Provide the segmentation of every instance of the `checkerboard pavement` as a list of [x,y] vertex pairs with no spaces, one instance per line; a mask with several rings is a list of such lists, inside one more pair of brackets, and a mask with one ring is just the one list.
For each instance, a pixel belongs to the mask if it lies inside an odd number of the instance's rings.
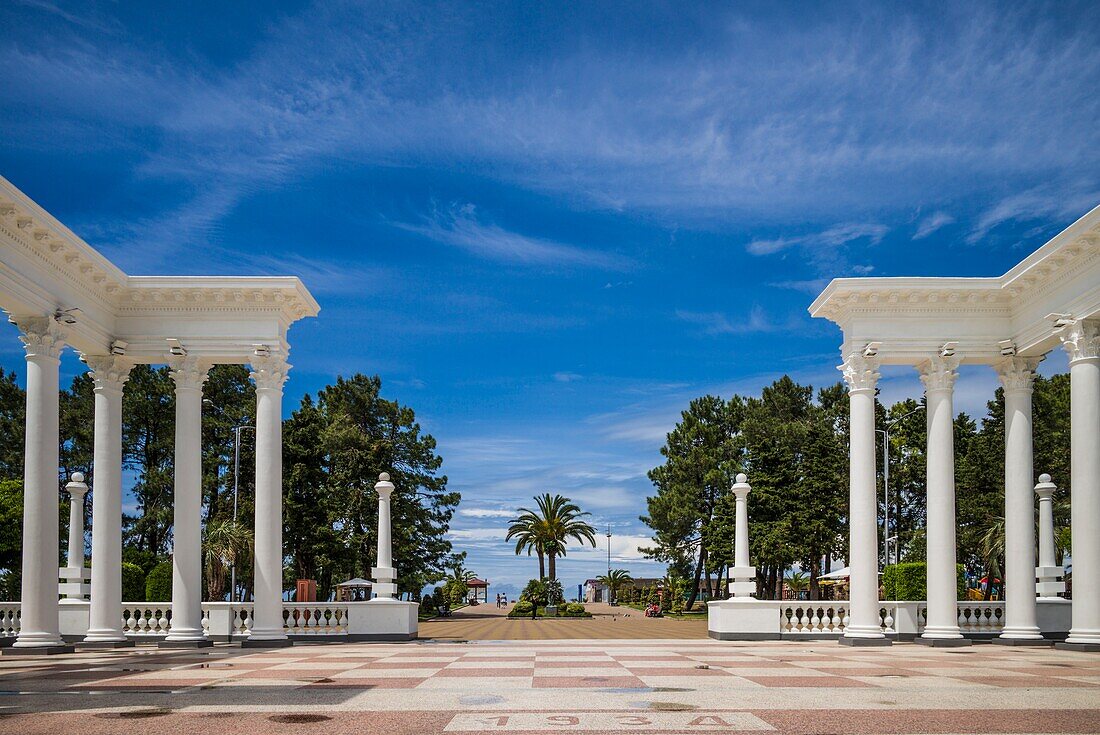
[[906,643],[883,649],[850,649],[831,642],[732,643],[705,640],[567,641],[304,645],[268,651],[221,646],[203,651],[165,651],[149,648],[90,652],[44,659],[0,659],[0,731],[16,733],[149,731],[154,732],[424,732],[723,732],[750,731],[863,733],[1100,732],[1100,655],[985,645],[962,649],[931,649]]

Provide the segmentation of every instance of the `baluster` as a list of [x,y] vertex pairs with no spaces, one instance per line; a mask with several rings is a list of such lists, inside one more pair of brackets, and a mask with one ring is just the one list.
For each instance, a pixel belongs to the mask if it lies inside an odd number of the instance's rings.
[[201,629],[203,630],[204,634],[208,634],[210,625],[209,610],[206,606],[202,608]]
[[819,610],[816,606],[811,609],[810,627],[812,632],[819,632],[821,629],[821,620],[819,616]]
[[244,628],[243,632],[250,633],[253,623],[252,614],[252,610],[251,606],[244,608]]

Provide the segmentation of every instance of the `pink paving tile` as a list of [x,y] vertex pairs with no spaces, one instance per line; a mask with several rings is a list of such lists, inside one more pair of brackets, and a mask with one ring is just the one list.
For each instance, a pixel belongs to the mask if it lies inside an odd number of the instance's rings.
[[627,667],[630,673],[639,676],[730,676],[734,674],[718,668],[700,669],[692,667],[648,667],[631,665]]
[[416,661],[403,662],[397,661],[387,660],[383,661],[369,662],[357,667],[353,666],[347,667],[350,669],[354,668],[367,670],[372,669],[437,669],[446,666],[448,662],[438,662]]
[[616,662],[611,660],[587,661],[580,660],[574,661],[552,661],[538,660],[533,664],[540,669],[547,669],[552,668],[559,669],[582,668],[612,666],[617,666]]
[[633,661],[678,661],[695,660],[679,654],[656,655],[627,655],[611,654],[612,658],[618,661],[628,662]]
[[532,676],[533,667],[516,667],[514,668],[491,668],[475,669],[465,668],[443,669],[434,675],[437,677],[501,677]]
[[745,676],[746,679],[770,688],[786,687],[807,688],[814,688],[818,687],[827,688],[863,688],[869,687],[873,685],[856,680],[838,676],[830,677],[797,676],[767,677]]
[[583,688],[587,689],[598,688],[642,688],[646,686],[642,680],[634,676],[582,677],[541,677],[535,676],[532,681],[533,688]]
[[411,689],[423,682],[424,678],[401,678],[397,677],[383,678],[370,678],[352,679],[346,678],[322,681],[307,684],[305,688],[350,689]]
[[720,658],[698,658],[699,662],[714,666],[720,666],[724,668],[771,668],[792,669],[796,668],[789,663],[785,662],[771,661],[763,659],[758,660],[734,661],[724,661]]

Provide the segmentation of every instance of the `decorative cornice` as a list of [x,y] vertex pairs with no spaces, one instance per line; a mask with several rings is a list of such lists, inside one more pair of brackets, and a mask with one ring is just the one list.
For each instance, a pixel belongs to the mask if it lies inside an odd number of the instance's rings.
[[1069,357],[1070,365],[1077,361],[1095,359],[1100,358],[1100,320],[1073,320],[1057,331],[1058,336]]
[[960,357],[954,355],[950,356],[935,355],[917,365],[921,381],[924,385],[926,392],[939,391],[951,391],[958,377],[957,369],[961,361]]
[[89,376],[94,380],[94,391],[122,391],[134,364],[132,360],[113,355],[81,355],[81,359],[87,364],[90,369]]
[[837,369],[841,371],[850,393],[875,390],[880,375],[878,371],[879,363],[875,358],[866,357],[859,353],[851,353]]
[[20,331],[19,339],[23,343],[28,359],[45,358],[58,359],[65,343],[65,332],[55,320],[49,317],[41,316],[21,317],[11,316],[8,320],[17,326]]
[[170,361],[170,375],[176,386],[176,390],[200,390],[208,378],[209,364],[194,357],[186,357]]
[[281,391],[288,377],[289,370],[292,366],[286,361],[285,357],[277,355],[272,355],[267,357],[258,357],[252,360],[250,376],[255,383],[257,391],[270,390],[277,390]]
[[1015,392],[1032,392],[1036,375],[1035,371],[1042,358],[1037,358],[1009,356],[994,365],[996,371],[1006,393]]

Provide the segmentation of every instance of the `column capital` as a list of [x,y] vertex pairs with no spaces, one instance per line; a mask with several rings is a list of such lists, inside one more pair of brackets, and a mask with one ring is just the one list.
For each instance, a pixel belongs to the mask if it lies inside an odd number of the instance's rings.
[[1007,356],[993,366],[996,371],[1006,393],[1011,392],[1024,392],[1031,393],[1036,375],[1035,371],[1043,357],[1027,357]]
[[374,488],[379,495],[387,499],[391,496],[395,489],[395,485],[390,480],[390,475],[384,472],[379,475],[379,481],[375,484]]
[[1100,320],[1088,320],[1074,319],[1056,331],[1059,338],[1069,357],[1070,364],[1080,361],[1100,358]]
[[250,376],[256,386],[256,390],[276,390],[281,391],[288,377],[289,370],[292,366],[288,363],[285,357],[277,355],[254,358],[250,364],[251,371]]
[[89,355],[81,353],[81,359],[89,368],[89,376],[93,379],[95,392],[105,392],[114,391],[121,392],[135,363],[131,360],[123,357],[112,355]]
[[865,356],[859,352],[854,352],[845,357],[844,363],[836,368],[842,372],[843,378],[847,384],[850,393],[874,391],[880,376],[878,369],[880,363],[877,358]]
[[935,391],[951,391],[958,377],[957,369],[961,361],[960,357],[954,355],[948,356],[936,355],[916,365],[921,381],[925,387],[926,392]]
[[11,316],[8,320],[20,330],[19,340],[23,343],[28,359],[43,358],[58,359],[65,343],[65,332],[55,320],[47,316],[31,316],[23,317]]
[[83,498],[90,488],[86,483],[84,474],[80,472],[74,472],[71,476],[71,480],[65,485],[65,489],[73,499]]
[[208,377],[209,364],[194,357],[184,357],[170,362],[170,375],[174,382],[177,390],[195,389],[201,390]]
[[1034,486],[1034,491],[1039,500],[1046,500],[1051,499],[1057,490],[1057,486],[1052,481],[1052,477],[1048,474],[1044,473],[1039,476],[1039,482]]
[[731,492],[740,500],[745,499],[751,490],[751,486],[749,485],[747,475],[743,473],[739,473],[735,478],[735,482],[731,487]]

